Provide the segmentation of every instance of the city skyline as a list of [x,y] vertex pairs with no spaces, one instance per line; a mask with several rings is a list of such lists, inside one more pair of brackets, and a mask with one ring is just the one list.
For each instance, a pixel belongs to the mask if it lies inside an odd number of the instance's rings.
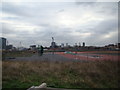
[[[96,46],[96,45],[86,45],[86,42],[79,42],[79,43],[75,43],[72,45],[68,43],[58,43],[54,41],[54,38],[52,37],[52,40],[49,46],[44,46],[42,45],[43,47],[45,47],[45,48],[58,48],[58,47],[61,47],[62,48],[62,47],[76,47],[77,46],[77,47],[101,47],[102,48],[102,47],[106,47],[106,46],[113,46],[115,48],[119,47],[119,45],[120,43],[110,43],[102,46]],[[2,48],[2,46],[5,47],[7,46],[9,47],[10,46],[14,47],[14,48],[30,48],[31,46],[35,46],[35,47],[41,46],[40,44],[31,44],[31,45],[28,45],[28,47],[26,47],[22,45],[22,42],[19,42],[19,46],[16,47],[16,46],[10,43],[9,43],[9,41],[7,40],[7,38],[4,37],[0,37],[1,40],[0,41],[2,42],[0,43],[0,48]],[[3,38],[4,40],[2,40]],[[4,43],[4,45],[2,45]],[[116,46],[118,46],[116,47]],[[114,46],[115,46],[115,47]]]
[[116,2],[78,2],[80,3],[72,2],[24,2],[20,2],[16,4],[13,2],[3,2],[2,5],[2,21],[1,19],[2,25],[2,36],[6,38],[10,43],[16,46],[18,46],[21,41],[23,46],[28,47],[33,44],[46,46],[50,46],[51,42],[51,37],[54,37],[56,42],[60,44],[63,43],[68,43],[71,45],[75,45],[73,44],[81,42],[80,43],[84,42],[89,46],[103,46],[108,44],[113,43],[113,44],[118,43],[118,3]]

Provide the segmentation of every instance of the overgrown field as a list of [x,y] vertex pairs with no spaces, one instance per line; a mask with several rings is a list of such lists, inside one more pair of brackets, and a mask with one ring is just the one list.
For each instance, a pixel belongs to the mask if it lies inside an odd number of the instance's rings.
[[48,87],[61,88],[117,88],[118,86],[118,80],[120,80],[118,70],[119,72],[119,69],[118,62],[110,61],[101,61],[83,62],[60,62],[56,61],[52,62],[46,61],[3,61],[2,64],[2,82],[3,88],[28,88],[34,85],[37,86],[44,82],[48,84],[47,85]]
[[34,53],[31,51],[4,51],[3,50],[2,55],[3,60],[4,58],[15,57],[28,57],[33,55]]

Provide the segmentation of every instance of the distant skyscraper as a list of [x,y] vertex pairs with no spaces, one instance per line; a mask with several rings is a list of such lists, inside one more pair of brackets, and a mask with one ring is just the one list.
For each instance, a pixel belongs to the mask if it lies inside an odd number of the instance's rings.
[[85,42],[83,42],[83,47],[85,47]]
[[79,41],[79,46],[80,48],[81,44]]
[[66,47],[68,47],[68,43],[66,43]]
[[0,49],[1,49],[5,50],[6,48],[6,38],[1,37],[0,40]]
[[75,43],[75,46],[77,46],[77,43]]
[[64,47],[64,43],[61,43],[61,47]]

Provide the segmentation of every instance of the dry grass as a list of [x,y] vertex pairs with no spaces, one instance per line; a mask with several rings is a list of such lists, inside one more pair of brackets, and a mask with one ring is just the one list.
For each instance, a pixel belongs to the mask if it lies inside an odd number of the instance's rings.
[[31,51],[3,51],[2,54],[2,58],[9,57],[29,57],[33,55],[34,53]]
[[49,87],[66,88],[117,88],[118,86],[118,78],[119,80],[118,73],[118,62],[108,61],[103,61],[85,62],[60,62],[56,61],[52,62],[46,61],[3,61],[2,66],[3,64],[3,84],[3,88],[28,88],[31,86],[35,85],[39,85],[43,82],[45,82],[47,83]]

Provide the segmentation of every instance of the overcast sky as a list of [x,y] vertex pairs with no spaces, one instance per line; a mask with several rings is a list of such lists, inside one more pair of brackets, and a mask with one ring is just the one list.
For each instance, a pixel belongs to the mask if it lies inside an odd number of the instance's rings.
[[114,44],[118,42],[118,3],[116,2],[2,2],[2,6],[0,6],[1,9],[2,7],[2,15],[1,13],[2,21],[1,19],[2,25],[2,32],[1,32],[3,37],[7,38],[9,44],[13,44],[15,46],[20,46],[20,41],[24,47],[28,47],[33,44],[46,46],[50,46],[51,42],[51,37],[55,37],[55,42],[59,45],[62,43],[68,43],[69,45],[73,45],[80,42],[81,44],[85,41],[86,45],[93,46],[103,46],[112,43]]

